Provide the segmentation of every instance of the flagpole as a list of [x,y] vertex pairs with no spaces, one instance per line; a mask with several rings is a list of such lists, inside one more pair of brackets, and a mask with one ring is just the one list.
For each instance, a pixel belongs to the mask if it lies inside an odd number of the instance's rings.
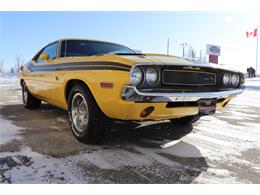
[[259,32],[258,31],[259,26],[257,26],[257,35],[256,39],[257,37],[256,42],[256,75],[258,72],[258,36]]

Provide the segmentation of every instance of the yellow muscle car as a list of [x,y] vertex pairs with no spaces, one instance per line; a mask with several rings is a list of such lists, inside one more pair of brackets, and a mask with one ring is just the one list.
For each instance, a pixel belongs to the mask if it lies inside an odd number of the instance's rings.
[[30,109],[39,108],[42,100],[68,111],[70,125],[73,133],[78,140],[82,141],[97,140],[109,126],[111,119],[140,121],[151,120],[169,120],[177,124],[194,122],[204,115],[214,114],[216,110],[225,107],[230,100],[243,91],[244,77],[242,73],[221,68],[219,65],[203,64],[178,57],[166,55],[137,53],[126,47],[118,44],[94,40],[76,39],[62,39],[49,44],[42,49],[26,64],[21,69],[21,82],[24,107]]

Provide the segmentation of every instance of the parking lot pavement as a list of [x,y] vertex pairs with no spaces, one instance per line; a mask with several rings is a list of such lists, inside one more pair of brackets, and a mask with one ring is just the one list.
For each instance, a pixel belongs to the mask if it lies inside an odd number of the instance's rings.
[[260,183],[260,79],[251,80],[247,81],[248,90],[235,99],[222,111],[213,116],[206,116],[192,126],[175,126],[168,121],[139,123],[131,122],[114,122],[111,130],[98,145],[89,145],[78,142],[73,136],[69,128],[65,111],[56,108],[44,103],[41,108],[36,110],[25,110],[21,104],[20,89],[16,78],[11,79],[0,79],[0,183],[7,183]]

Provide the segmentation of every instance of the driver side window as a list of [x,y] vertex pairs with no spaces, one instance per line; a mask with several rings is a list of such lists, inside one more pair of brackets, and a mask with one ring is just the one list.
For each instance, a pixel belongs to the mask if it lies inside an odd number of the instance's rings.
[[40,56],[42,54],[48,54],[49,56],[49,57],[48,61],[56,59],[57,55],[57,43],[52,43],[54,44],[49,45],[45,48],[43,50],[40,55],[38,56],[38,57],[36,61],[37,63],[41,63],[45,61],[44,60],[40,58]]

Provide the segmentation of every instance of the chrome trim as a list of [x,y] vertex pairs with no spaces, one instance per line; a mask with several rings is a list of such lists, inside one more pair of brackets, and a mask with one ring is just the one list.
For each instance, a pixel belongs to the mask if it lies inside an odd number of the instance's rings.
[[132,86],[125,86],[123,89],[122,93],[121,98],[126,101],[145,102],[182,102],[197,101],[204,98],[218,98],[216,99],[223,98],[232,97],[237,95],[243,92],[245,88],[244,86],[239,87],[241,88],[231,90],[215,92],[186,92],[180,93],[182,92],[174,93],[161,93],[155,92],[157,93],[149,92],[142,92],[138,91],[136,87]]
[[[162,83],[168,85],[181,85],[185,86],[196,85],[203,86],[216,85],[216,74],[214,73],[206,72],[202,71],[198,71],[184,70],[175,70],[166,69],[162,70]],[[197,74],[203,74],[214,75],[215,79],[214,77],[214,83],[210,84],[196,84],[192,83],[188,84],[176,83],[168,83],[164,82],[164,72],[167,72],[165,71],[172,72],[189,72]]]
[[75,129],[77,132],[78,133],[83,133],[89,124],[89,110],[87,102],[85,98],[81,93],[77,92],[73,97],[71,103],[71,114],[72,122],[74,125]]

